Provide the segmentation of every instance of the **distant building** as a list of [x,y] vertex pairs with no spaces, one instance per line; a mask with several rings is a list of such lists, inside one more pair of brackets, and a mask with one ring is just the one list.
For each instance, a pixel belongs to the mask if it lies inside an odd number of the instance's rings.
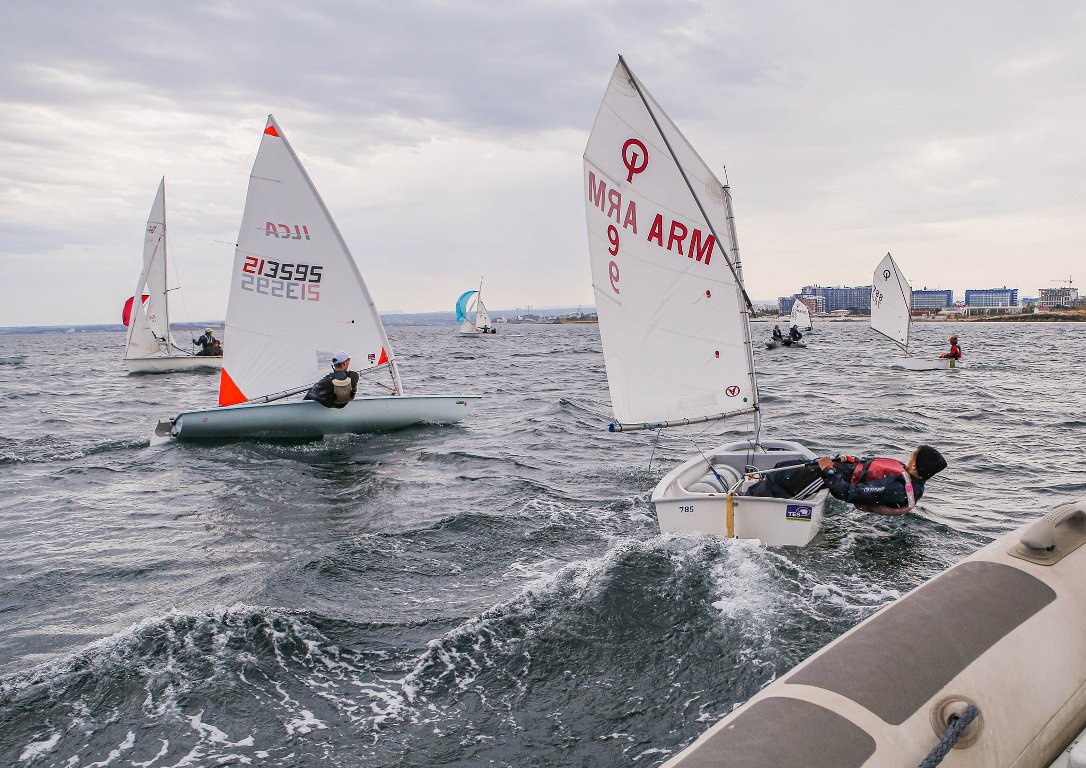
[[826,299],[820,295],[813,295],[804,293],[792,296],[778,297],[778,314],[781,316],[790,315],[795,301],[800,301],[805,304],[813,315],[826,314],[827,310]]
[[1074,307],[1079,300],[1079,292],[1077,288],[1069,287],[1064,287],[1060,288],[1040,288],[1037,303],[1038,307],[1043,307],[1048,308],[1057,306]]
[[1018,290],[1004,287],[991,289],[966,289],[965,294],[965,304],[967,308],[996,307],[1018,307]]
[[813,286],[804,286],[799,295],[821,297],[825,303],[823,313],[830,313],[840,310],[847,310],[855,312],[870,313],[870,300],[872,286],[846,287],[824,287],[815,285]]
[[924,289],[912,291],[912,309],[944,309],[953,306],[953,295],[951,290],[933,290]]
[[826,314],[826,302],[823,296],[817,295],[802,294],[796,297],[796,298],[806,304],[812,315]]

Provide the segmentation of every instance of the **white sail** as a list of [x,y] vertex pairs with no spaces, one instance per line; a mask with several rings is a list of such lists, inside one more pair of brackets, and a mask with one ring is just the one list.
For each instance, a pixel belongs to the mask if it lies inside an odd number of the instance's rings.
[[757,389],[749,343],[749,329],[731,213],[730,194],[619,57],[584,154],[586,206],[592,276],[613,411],[618,424],[648,424],[699,419],[751,410],[757,405]]
[[889,253],[879,263],[873,274],[871,300],[871,327],[898,344],[907,352],[911,319],[911,305],[912,289]]
[[796,326],[802,330],[809,330],[812,326],[810,311],[806,304],[797,298],[793,304],[790,317],[790,324]]
[[493,322],[485,306],[481,300],[481,291],[477,299],[476,306],[475,329],[493,328]]
[[146,225],[143,265],[132,300],[126,343],[126,358],[136,358],[156,355],[165,348],[169,341],[166,249],[165,198],[163,178],[160,182]]
[[274,119],[270,114],[252,171],[232,270],[225,334],[227,341],[220,382],[219,405],[228,405],[304,386],[330,371],[330,355],[339,348],[352,355],[351,369],[363,371],[389,365],[395,394],[402,394],[393,354],[375,306],[348,247],[306,171]]

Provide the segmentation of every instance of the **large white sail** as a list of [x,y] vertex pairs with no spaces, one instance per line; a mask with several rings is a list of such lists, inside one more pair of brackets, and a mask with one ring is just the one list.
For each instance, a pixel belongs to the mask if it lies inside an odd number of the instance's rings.
[[227,341],[220,382],[219,405],[228,405],[304,386],[330,371],[330,355],[340,348],[352,355],[351,369],[363,371],[389,365],[395,394],[402,393],[392,351],[375,306],[350,251],[316,189],[273,116],[269,115],[252,172],[232,270],[225,333]]
[[126,343],[126,358],[147,357],[158,353],[170,343],[168,318],[167,269],[164,178],[163,176],[147,220],[142,269],[133,296],[128,324],[129,328]]
[[493,322],[485,306],[482,301],[480,292],[477,297],[476,307],[475,326],[476,329],[493,328]]
[[757,404],[757,389],[750,349],[748,320],[731,217],[730,194],[619,57],[584,153],[585,193],[592,277],[614,417],[621,426],[704,419],[753,409]]
[[879,263],[873,274],[871,300],[871,327],[897,343],[907,352],[911,319],[911,305],[912,289],[889,253]]
[[793,303],[790,318],[790,324],[796,326],[802,330],[810,329],[812,326],[810,311],[806,304],[797,298]]

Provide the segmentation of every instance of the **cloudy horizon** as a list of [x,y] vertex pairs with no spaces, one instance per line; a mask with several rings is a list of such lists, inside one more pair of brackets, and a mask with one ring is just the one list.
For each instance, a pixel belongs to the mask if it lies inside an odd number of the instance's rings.
[[1077,274],[1086,176],[1079,137],[1086,9],[1068,1],[1010,8],[984,4],[632,2],[318,2],[303,8],[280,2],[119,2],[40,4],[18,1],[6,5],[1,60],[0,190],[9,291],[0,308],[0,326],[114,323],[139,274],[145,221],[160,178],[165,176],[174,281],[184,288],[178,319],[224,318],[229,272],[249,174],[268,112],[275,115],[340,226],[381,312],[444,311],[482,276],[492,307],[592,305],[580,157],[619,52],[713,169],[731,182],[748,294],[769,300],[809,285],[866,285],[881,256],[891,251],[913,286],[954,290],[1009,285],[1026,297]]

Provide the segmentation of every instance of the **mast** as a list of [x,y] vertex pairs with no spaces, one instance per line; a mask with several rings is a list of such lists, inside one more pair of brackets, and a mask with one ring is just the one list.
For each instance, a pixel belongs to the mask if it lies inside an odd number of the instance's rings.
[[163,284],[163,310],[165,317],[165,331],[166,355],[172,354],[173,341],[170,329],[169,306],[169,292],[168,283],[169,279],[168,266],[168,235],[166,223],[166,199],[164,175],[162,181],[163,192],[162,241],[162,252],[164,279]]
[[729,181],[725,167],[724,193],[727,219],[734,257],[735,272],[739,288],[747,302],[740,307],[744,316],[743,331],[749,364],[751,388],[753,394],[754,404],[753,408],[755,435],[755,447],[759,446],[761,421],[760,416],[760,400],[756,373],[752,339],[750,331],[750,321],[752,306],[746,295],[742,281],[742,268]]

